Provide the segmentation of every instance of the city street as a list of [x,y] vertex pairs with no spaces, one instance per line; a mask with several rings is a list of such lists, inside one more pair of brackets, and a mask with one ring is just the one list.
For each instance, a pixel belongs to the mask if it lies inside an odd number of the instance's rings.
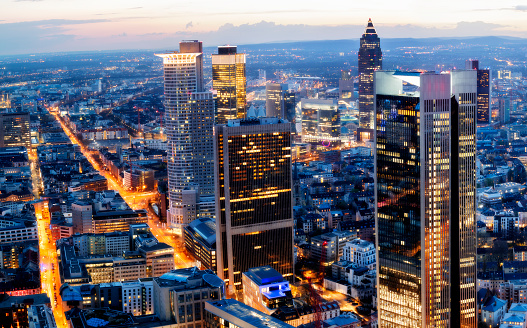
[[134,210],[145,209],[148,211],[149,223],[152,232],[160,242],[163,242],[173,247],[175,252],[175,264],[176,268],[183,268],[191,266],[195,264],[194,260],[185,254],[183,239],[169,232],[159,221],[155,219],[155,215],[149,205],[149,204],[155,200],[157,196],[157,192],[138,192],[125,190],[111,173],[102,169],[100,164],[93,156],[92,152],[79,141],[62,119],[56,109],[47,108],[49,111],[61,125],[65,133],[70,139],[72,143],[79,145],[82,153],[89,161],[96,170],[108,180],[108,189],[113,190],[117,190],[129,206]]
[[46,200],[34,204],[38,227],[39,247],[41,282],[42,291],[46,293],[50,299],[57,327],[68,327],[63,308],[61,298],[59,292],[61,284],[57,258],[56,246],[51,237],[51,233],[49,229],[50,223],[50,214],[48,208],[48,204]]

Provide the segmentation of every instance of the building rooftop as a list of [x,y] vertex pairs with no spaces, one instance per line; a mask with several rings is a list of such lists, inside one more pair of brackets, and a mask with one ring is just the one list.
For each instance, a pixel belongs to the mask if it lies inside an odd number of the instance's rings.
[[206,310],[222,318],[227,319],[231,323],[239,327],[270,328],[291,328],[294,327],[281,321],[269,315],[263,313],[233,299],[224,299],[226,300],[212,301],[208,301],[206,304]]
[[46,293],[39,294],[20,296],[9,296],[0,302],[0,308],[11,308],[12,304],[28,304],[32,305],[45,304],[49,304],[50,300]]
[[177,287],[187,289],[200,288],[207,285],[213,288],[219,288],[223,286],[224,282],[214,274],[212,270],[200,270],[196,267],[190,267],[192,268],[177,269],[166,273],[159,277],[152,279],[161,287],[169,288],[172,287]]
[[508,301],[502,300],[500,299],[495,296],[494,296],[488,300],[487,301],[484,305],[482,309],[484,311],[491,312],[495,312],[508,303],[506,302]]
[[197,234],[201,239],[211,246],[216,243],[216,233],[215,229],[216,227],[215,220],[211,218],[200,218],[191,222],[186,229],[191,233],[195,235]]
[[259,286],[273,283],[278,282],[284,281],[283,276],[277,271],[270,266],[262,266],[260,267],[252,268],[243,273],[252,280]]

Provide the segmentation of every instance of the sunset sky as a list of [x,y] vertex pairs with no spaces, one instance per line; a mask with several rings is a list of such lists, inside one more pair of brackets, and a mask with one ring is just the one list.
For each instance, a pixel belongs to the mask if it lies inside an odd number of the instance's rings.
[[381,38],[472,36],[502,35],[527,38],[527,3],[521,1],[459,0],[426,1],[420,0],[319,1],[277,0],[256,1],[162,0],[54,0],[26,1],[0,0],[0,54],[13,54],[64,51],[122,49],[170,49],[175,48],[179,39],[202,39],[207,47],[222,44],[242,44],[278,41],[336,39],[358,39],[369,17],[371,17]]

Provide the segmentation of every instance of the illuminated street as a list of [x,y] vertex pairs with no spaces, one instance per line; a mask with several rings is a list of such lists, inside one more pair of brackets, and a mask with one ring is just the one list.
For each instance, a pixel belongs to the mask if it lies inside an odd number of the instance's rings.
[[58,264],[56,248],[55,244],[51,238],[51,233],[49,229],[50,221],[50,214],[48,210],[47,200],[34,204],[38,227],[40,266],[42,291],[46,292],[51,301],[51,305],[53,310],[56,323],[58,327],[67,327],[67,324],[59,291],[61,285]]
[[48,108],[49,111],[61,125],[64,131],[70,139],[72,143],[79,145],[83,154],[97,171],[107,179],[108,183],[108,189],[113,190],[117,190],[129,206],[134,210],[145,209],[149,212],[149,224],[153,233],[160,242],[163,242],[173,247],[175,252],[175,262],[176,268],[184,268],[194,265],[194,261],[184,253],[184,246],[182,238],[170,233],[155,219],[155,215],[149,205],[157,196],[157,192],[139,192],[126,190],[120,185],[115,177],[107,171],[103,170],[100,164],[93,156],[92,152],[80,142],[61,118],[56,109]]

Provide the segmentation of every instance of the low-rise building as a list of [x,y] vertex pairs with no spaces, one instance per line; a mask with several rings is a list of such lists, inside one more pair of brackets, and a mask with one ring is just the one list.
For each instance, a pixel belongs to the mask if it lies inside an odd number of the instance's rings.
[[252,268],[242,274],[243,298],[245,304],[267,314],[271,314],[280,307],[285,306],[292,306],[293,304],[291,289],[287,280],[285,280],[281,274],[270,266],[264,266],[262,267]]
[[360,266],[368,267],[370,269],[374,269],[375,265],[376,259],[375,247],[373,243],[360,239],[356,239],[351,241],[347,242],[343,248],[343,252],[341,260],[347,261],[355,263]]
[[489,327],[498,327],[502,319],[506,312],[507,308],[507,300],[502,300],[495,296],[488,299],[486,303],[481,306],[481,314],[480,321],[484,323]]
[[233,299],[222,299],[224,300],[210,301],[205,302],[205,313],[204,328],[220,328],[241,327],[264,328],[274,327],[275,328],[292,328],[294,327],[271,316],[261,312]]
[[215,220],[211,218],[198,218],[193,221],[187,226],[184,229],[185,246],[187,250],[200,264],[200,268],[205,269],[210,269],[215,272],[217,268],[216,259],[216,227]]
[[222,298],[224,294],[224,282],[210,270],[202,270],[195,267],[191,268],[173,270],[157,278],[154,278],[154,313],[162,320],[169,320],[173,321],[176,328],[192,325],[199,327],[207,327],[204,321],[205,317],[205,302],[212,300],[218,300]]

